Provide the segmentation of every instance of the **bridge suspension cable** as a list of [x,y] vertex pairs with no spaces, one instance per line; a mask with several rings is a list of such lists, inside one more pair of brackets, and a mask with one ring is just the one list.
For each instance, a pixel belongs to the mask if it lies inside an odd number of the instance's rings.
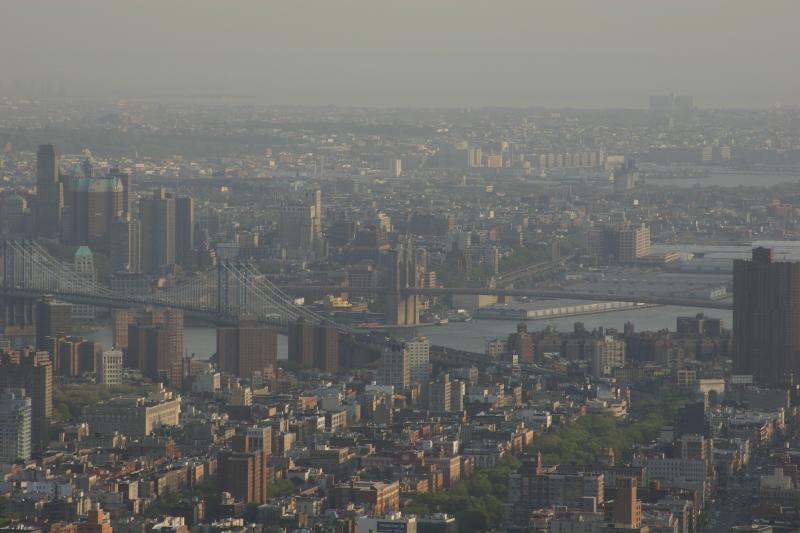
[[133,304],[147,304],[181,309],[226,318],[253,317],[260,322],[286,327],[289,322],[302,318],[314,324],[330,324],[343,331],[352,331],[322,315],[295,303],[293,299],[273,284],[251,262],[221,262],[215,270],[204,272],[178,285],[153,290],[129,291],[113,290],[94,279],[76,271],[72,265],[57,260],[40,243],[33,241],[4,241],[0,246],[2,257],[0,264],[3,292],[7,294],[17,292],[28,296],[51,294],[56,297],[99,305],[122,306]]

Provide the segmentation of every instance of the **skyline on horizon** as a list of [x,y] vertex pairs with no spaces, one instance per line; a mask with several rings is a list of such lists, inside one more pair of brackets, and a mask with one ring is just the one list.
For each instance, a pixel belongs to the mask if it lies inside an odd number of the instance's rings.
[[800,104],[800,71],[792,68],[794,47],[793,21],[800,17],[800,4],[784,1],[759,4],[706,1],[700,3],[684,1],[528,2],[513,0],[491,5],[471,0],[444,0],[432,4],[418,0],[379,5],[365,0],[343,0],[339,2],[216,2],[201,0],[136,5],[85,0],[9,0],[0,27],[0,47],[11,52],[0,56],[0,91],[17,95],[32,91],[81,97],[192,99],[209,97],[274,105],[404,108],[481,107],[646,108],[648,95],[670,93],[693,95],[699,107],[765,107]]

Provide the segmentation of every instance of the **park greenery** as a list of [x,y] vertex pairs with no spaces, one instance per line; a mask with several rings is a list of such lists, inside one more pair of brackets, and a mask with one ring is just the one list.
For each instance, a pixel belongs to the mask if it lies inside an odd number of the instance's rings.
[[215,477],[208,477],[199,483],[191,487],[186,487],[179,491],[169,492],[160,496],[144,509],[143,516],[150,518],[155,518],[167,514],[182,500],[191,500],[196,498],[204,501],[206,517],[210,519],[216,519],[219,514],[220,501],[219,494]]
[[[668,392],[636,398],[629,419],[619,419],[608,415],[594,414],[581,417],[573,424],[559,427],[544,435],[536,437],[527,452],[532,453],[542,452],[543,464],[593,464],[602,449],[612,447],[617,458],[627,458],[635,445],[650,442],[657,437],[663,425],[670,424],[676,412],[687,401],[684,395]],[[468,479],[463,480],[450,490],[430,493],[417,493],[410,499],[403,511],[424,517],[437,512],[452,514],[456,518],[460,533],[470,533],[489,530],[501,523],[507,497],[509,473],[516,470],[521,461],[513,456],[507,454],[492,468],[480,470]]]
[[135,386],[127,385],[109,386],[98,384],[64,384],[53,386],[53,416],[56,421],[67,423],[81,420],[83,408],[87,406],[96,404],[118,396],[135,395],[146,395],[152,390],[150,386]]
[[278,478],[270,481],[268,489],[268,493],[271,498],[283,497],[293,494],[295,487],[291,481],[284,479]]
[[453,515],[456,519],[461,533],[469,533],[487,530],[501,522],[508,489],[508,474],[516,470],[521,461],[511,455],[506,455],[498,460],[494,467],[480,470],[469,478],[458,482],[451,490],[415,494],[403,511],[420,516],[427,516],[433,513],[441,512]]
[[543,464],[589,464],[595,462],[602,449],[609,448],[613,449],[616,458],[626,460],[633,446],[651,441],[657,438],[662,426],[671,424],[676,412],[687,400],[684,396],[672,393],[665,393],[659,397],[636,399],[632,404],[631,416],[627,419],[619,419],[609,415],[589,415],[581,417],[576,423],[559,428],[534,440],[530,450],[534,453],[541,452]]

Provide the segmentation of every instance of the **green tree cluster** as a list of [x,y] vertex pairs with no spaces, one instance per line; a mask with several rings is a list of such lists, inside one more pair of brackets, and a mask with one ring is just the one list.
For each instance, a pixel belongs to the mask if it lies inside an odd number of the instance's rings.
[[451,490],[428,493],[417,493],[404,508],[404,512],[423,517],[440,511],[455,516],[460,533],[470,533],[487,530],[498,525],[502,520],[508,487],[508,474],[518,468],[520,461],[511,455],[506,455],[500,459],[494,467],[478,471],[473,476],[458,483]]
[[159,496],[155,501],[145,508],[142,514],[146,517],[151,518],[155,518],[167,514],[183,499],[188,499],[197,498],[204,501],[206,518],[210,520],[213,520],[219,517],[220,497],[215,477],[209,477],[192,487],[186,487],[180,491],[170,492]]
[[148,386],[133,386],[127,385],[109,386],[98,384],[67,384],[54,386],[53,391],[53,415],[55,420],[66,423],[79,421],[82,417],[82,411],[85,406],[96,404],[114,397],[128,395],[147,395],[152,389]]
[[544,464],[589,464],[595,461],[599,452],[604,448],[613,448],[616,458],[625,457],[634,445],[651,441],[657,438],[662,426],[670,424],[677,409],[686,403],[686,398],[681,395],[667,392],[659,396],[645,399],[633,400],[630,419],[617,419],[610,415],[589,415],[582,417],[574,424],[563,427],[535,439],[530,449],[531,452],[541,452]]
[[268,492],[269,497],[281,497],[290,495],[294,492],[295,488],[294,484],[290,481],[282,478],[278,478],[271,481],[269,485]]

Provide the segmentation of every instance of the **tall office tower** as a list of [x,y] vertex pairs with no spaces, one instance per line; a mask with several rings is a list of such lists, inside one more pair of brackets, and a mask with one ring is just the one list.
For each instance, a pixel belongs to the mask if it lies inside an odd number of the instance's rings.
[[28,349],[23,349],[19,351],[7,352],[0,352],[0,389],[9,388],[24,387],[27,395],[32,400],[32,439],[37,446],[46,445],[49,440],[49,432],[52,415],[52,382],[53,370],[50,356],[47,352]]
[[314,355],[314,343],[315,329],[313,324],[306,322],[304,318],[300,317],[297,321],[289,323],[288,330],[288,360],[303,367],[312,368],[315,366]]
[[266,368],[274,369],[277,359],[277,332],[270,328],[258,326],[254,321],[240,321],[237,327],[217,328],[217,351],[218,363],[220,371],[229,373],[252,381],[255,372],[264,373]]
[[98,357],[102,354],[102,345],[96,341],[82,339],[78,345],[78,362],[79,374],[90,373],[96,372],[96,365]]
[[60,338],[48,338],[46,342],[50,343],[47,350],[53,355],[54,369],[57,374],[68,377],[76,377],[80,375],[80,358],[79,351],[80,339],[75,337],[62,337]]
[[183,357],[184,323],[184,315],[182,310],[168,308],[163,311],[163,323],[168,332],[169,344],[169,349],[174,360],[178,361]]
[[617,262],[622,263],[631,263],[650,254],[651,249],[650,228],[644,223],[634,226],[624,223],[619,227],[608,227],[591,229],[587,236],[587,253],[598,258],[601,263]]
[[11,463],[21,460],[28,460],[31,455],[32,406],[31,398],[27,397],[24,389],[16,388],[8,388],[0,390],[0,463]]
[[381,384],[386,385],[392,385],[400,390],[405,390],[411,385],[410,370],[410,364],[408,353],[401,345],[384,348],[381,358],[381,365],[379,375]]
[[218,488],[220,492],[229,492],[235,499],[249,503],[265,503],[268,498],[268,484],[269,480],[268,455],[265,451],[250,451],[246,450],[240,451],[222,451],[217,456],[217,476]]
[[109,259],[111,263],[111,268],[113,272],[120,272],[141,273],[141,228],[140,221],[128,218],[119,218],[111,224],[111,238]]
[[613,510],[613,522],[616,528],[628,528],[635,529],[641,527],[641,505],[637,498],[637,478],[617,478],[616,485],[617,490]]
[[125,350],[128,346],[128,326],[135,323],[138,317],[138,313],[132,309],[113,309],[111,313],[112,339],[112,344],[114,348]]
[[133,206],[134,190],[133,179],[130,173],[124,172],[116,166],[109,171],[108,176],[110,177],[119,179],[123,189],[122,211],[124,216],[133,216]]
[[621,229],[618,233],[619,244],[618,253],[619,262],[624,263],[629,263],[646,256],[650,254],[650,228],[643,223],[637,226]]
[[97,381],[102,384],[108,386],[120,385],[122,381],[123,353],[120,349],[104,350],[98,358],[97,367]]
[[593,349],[592,360],[592,372],[595,377],[599,377],[608,376],[612,374],[614,368],[621,368],[625,366],[625,340],[616,338],[613,336],[609,335],[601,339],[595,341]]
[[124,365],[129,368],[135,368],[141,371],[149,378],[164,381],[174,381],[176,377],[177,364],[181,362],[183,347],[183,315],[181,310],[167,309],[165,310],[147,310],[143,312],[138,322],[129,324],[128,329],[128,347],[125,352]]
[[405,343],[405,349],[408,355],[409,361],[411,385],[427,383],[430,378],[430,343],[426,337],[418,337]]
[[328,325],[315,326],[314,343],[314,367],[318,370],[333,374],[339,371],[339,334],[335,327]]
[[22,196],[16,194],[12,194],[4,197],[0,203],[0,237],[11,240],[17,240],[29,238],[33,235],[31,224],[31,214],[26,201]]
[[419,323],[420,304],[416,295],[403,294],[403,289],[416,287],[417,279],[419,278],[416,260],[416,255],[410,246],[400,246],[385,253],[387,275],[387,284],[389,291],[387,295],[387,322],[396,325],[413,325]]
[[288,252],[308,252],[313,251],[314,210],[313,206],[301,204],[302,205],[282,205],[278,227],[278,235],[280,243]]
[[36,316],[35,320],[36,324],[36,347],[43,347],[45,337],[57,337],[69,334],[72,324],[72,304],[57,300],[51,297],[45,297],[36,303]]
[[451,387],[451,396],[450,403],[452,412],[462,412],[465,408],[466,384],[463,380],[456,379],[450,381]]
[[614,191],[621,192],[629,191],[635,188],[639,180],[639,173],[633,160],[628,160],[620,167],[614,170]]
[[[74,289],[79,290],[86,290],[97,282],[97,272],[94,265],[94,257],[92,251],[86,246],[80,246],[75,253],[74,258],[74,269],[81,286]],[[72,319],[77,321],[86,322],[91,322],[95,320],[96,316],[95,307],[90,305],[80,304],[73,304],[72,309]]]
[[427,401],[428,409],[433,413],[444,413],[452,411],[452,386],[448,374],[444,373],[436,381],[430,381],[427,385]]
[[132,334],[129,328],[129,351],[135,351],[138,368],[145,376],[157,381],[169,381],[175,360],[169,348],[169,334],[163,326],[130,326],[139,330]]
[[506,345],[509,352],[517,354],[519,362],[534,363],[535,354],[533,338],[527,329],[527,325],[521,321],[517,326],[517,332],[509,335]]
[[393,158],[388,160],[388,174],[390,177],[397,178],[401,176],[402,172],[402,160],[397,158]]
[[185,265],[191,261],[191,252],[195,249],[194,228],[195,224],[194,217],[194,202],[192,198],[188,196],[177,196],[175,200],[175,259],[178,264]]
[[311,225],[311,230],[312,246],[317,252],[322,243],[322,223],[323,213],[322,208],[321,191],[318,189],[306,192],[306,204],[312,208],[313,210]]
[[59,156],[54,146],[48,144],[39,146],[37,152],[37,192],[34,218],[35,234],[39,237],[51,237],[59,235],[61,222],[61,210],[64,204],[63,193],[63,187],[59,177]]
[[771,249],[759,247],[752,250],[752,260],[734,260],[734,305],[733,320],[734,368],[737,373],[751,374],[761,383],[781,383],[791,375],[800,376],[800,262],[773,261]]
[[127,345],[123,352],[123,368],[136,369],[141,371],[145,368],[146,352],[146,328],[155,326],[143,324],[136,321],[128,322],[126,338]]
[[140,202],[141,237],[141,252],[142,270],[147,273],[156,273],[166,270],[170,270],[175,264],[175,202],[174,198],[169,197],[164,189],[160,189],[148,198],[142,198]]
[[483,163],[483,156],[481,147],[474,147],[469,150],[469,166],[474,168],[481,167]]
[[63,239],[67,242],[80,245],[87,245],[98,250],[109,251],[111,242],[111,225],[124,211],[124,193],[122,184],[117,177],[105,177],[101,178],[85,177],[71,181],[66,200],[69,209],[68,214],[64,219],[64,227]]

